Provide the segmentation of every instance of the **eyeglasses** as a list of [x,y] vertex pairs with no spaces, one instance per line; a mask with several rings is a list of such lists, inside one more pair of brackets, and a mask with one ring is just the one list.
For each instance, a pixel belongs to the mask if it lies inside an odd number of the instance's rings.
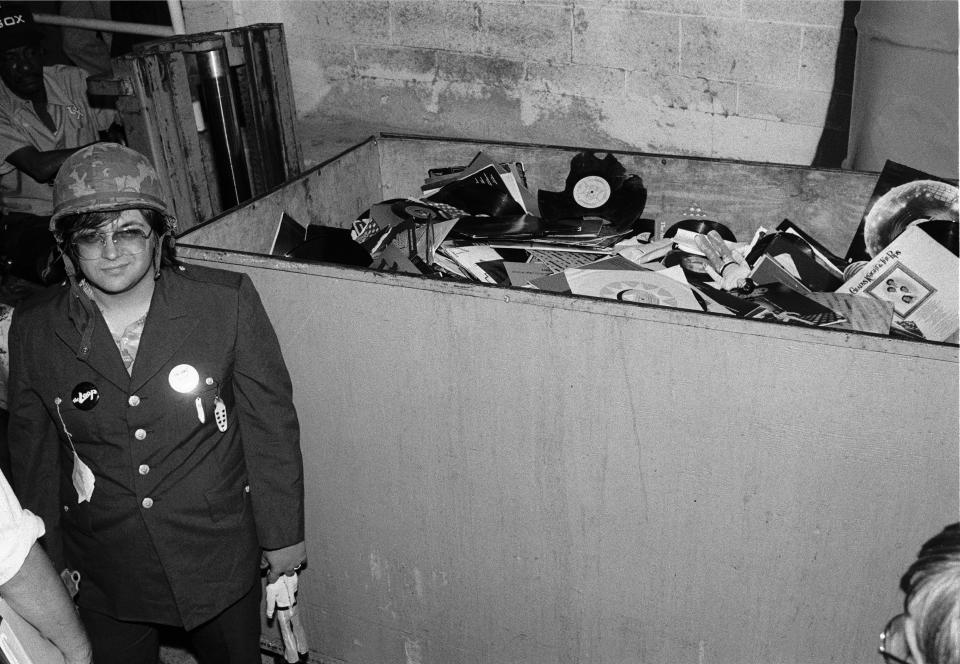
[[880,636],[879,652],[888,664],[913,664],[911,652],[906,638],[905,629],[906,614],[902,613],[890,619]]
[[151,236],[153,231],[140,228],[125,228],[113,232],[87,233],[79,235],[72,239],[72,243],[81,259],[86,259],[90,260],[100,258],[109,238],[115,250],[119,253],[129,255],[141,254],[146,248],[147,241]]

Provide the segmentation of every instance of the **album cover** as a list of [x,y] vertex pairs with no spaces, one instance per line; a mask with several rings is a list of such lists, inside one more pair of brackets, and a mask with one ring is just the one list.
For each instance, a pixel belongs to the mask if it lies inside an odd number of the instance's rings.
[[[883,167],[856,231],[846,254],[846,259],[851,262],[871,259],[879,249],[872,250],[868,247],[866,224],[869,216],[882,197],[895,188],[916,181],[927,181],[943,183],[953,187],[957,187],[957,181],[940,177],[888,160]],[[950,206],[945,207],[938,203],[927,205],[920,197],[914,204],[908,201],[902,206],[898,214],[887,214],[885,223],[897,229],[890,228],[880,234],[874,233],[877,238],[874,243],[881,242],[884,246],[894,239],[893,232],[902,231],[913,220],[924,218],[935,218],[939,213],[950,212]],[[957,221],[957,200],[953,198],[951,219]]]
[[533,262],[522,262],[510,261],[504,260],[503,266],[507,274],[509,285],[517,287],[523,287],[528,285],[530,281],[550,274],[549,268],[541,263]]
[[803,287],[800,291],[834,291],[843,281],[842,274],[817,259],[812,247],[802,237],[786,232],[774,232],[761,238],[747,257],[747,261],[757,269],[757,261],[766,256],[772,258],[788,269],[792,277],[799,281]]
[[797,292],[803,294],[809,293],[810,289],[806,286],[781,264],[780,260],[768,254],[763,254],[753,267],[749,275],[750,279],[758,286],[763,286],[774,283],[780,283]]
[[884,335],[890,334],[893,317],[893,306],[888,302],[876,299],[842,293],[836,293],[817,292],[806,294],[810,299],[830,308],[845,318],[845,322],[839,322],[832,327],[836,329],[846,329],[869,333]]
[[[574,268],[565,270],[564,274],[571,290],[574,294],[598,297],[639,304],[649,304],[702,311],[702,307],[688,286],[677,279],[678,273],[668,274],[668,270],[654,271],[636,267],[626,270],[608,269]],[[678,275],[682,280],[682,271]]]
[[271,246],[270,254],[282,256],[286,255],[290,250],[304,242],[307,235],[307,229],[285,212],[282,212],[280,222],[277,227]]
[[842,277],[843,271],[848,263],[846,259],[838,257],[798,225],[789,219],[784,219],[774,230],[798,236],[804,240],[810,247],[814,255],[823,266],[839,277]]
[[828,326],[845,320],[845,318],[830,308],[819,303],[779,282],[757,287],[743,298],[753,303],[756,307],[745,314],[746,318],[773,319],[787,323],[800,323],[813,326]]
[[507,189],[511,195],[521,206],[524,212],[536,216],[541,216],[535,195],[528,188],[526,173],[522,162],[496,162],[481,150],[474,158],[467,167],[455,167],[432,169],[428,170],[428,177],[421,189],[424,196],[429,196],[444,186],[454,181],[470,178],[476,173],[489,166],[494,167],[500,175]]
[[870,297],[890,302],[894,309],[894,326],[909,334],[919,333],[924,338],[934,341],[956,341],[959,326],[960,266],[957,257],[918,227],[911,226],[839,288],[837,292]]
[[495,165],[490,164],[466,177],[452,181],[426,197],[427,201],[441,203],[457,208],[471,215],[508,216],[522,215],[526,212],[522,206],[514,197],[502,176]]

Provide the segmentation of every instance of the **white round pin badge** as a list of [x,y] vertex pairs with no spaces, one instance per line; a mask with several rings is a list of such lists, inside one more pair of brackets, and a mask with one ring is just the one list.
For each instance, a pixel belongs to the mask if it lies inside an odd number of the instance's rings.
[[200,379],[198,371],[192,366],[188,364],[181,364],[174,367],[169,373],[168,380],[171,387],[176,391],[182,393],[189,393],[196,389],[199,384]]

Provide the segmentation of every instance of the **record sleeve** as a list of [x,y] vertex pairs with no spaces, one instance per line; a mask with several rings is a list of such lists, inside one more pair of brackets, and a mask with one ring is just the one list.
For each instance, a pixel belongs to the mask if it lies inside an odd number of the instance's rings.
[[[914,196],[902,198],[898,204],[893,199],[897,194],[892,195],[884,203],[884,210],[874,213],[874,208],[892,189],[918,181],[940,182],[956,188],[958,183],[954,180],[943,178],[888,160],[883,167],[845,257],[848,262],[871,260],[884,247],[876,248],[882,243],[890,244],[913,221],[949,218],[957,222],[957,206],[955,197],[952,204],[952,214],[944,215],[943,208],[939,205],[940,210],[924,210],[923,196],[917,197],[918,191],[913,191]],[[868,234],[868,219],[872,213],[875,217],[869,224],[871,228]],[[867,245],[869,233],[872,249]]]

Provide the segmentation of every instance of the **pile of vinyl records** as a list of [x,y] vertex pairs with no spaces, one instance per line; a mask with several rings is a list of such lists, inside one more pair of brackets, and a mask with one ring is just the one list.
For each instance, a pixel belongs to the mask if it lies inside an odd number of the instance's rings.
[[639,174],[629,173],[613,154],[579,153],[572,158],[563,189],[530,191],[522,164],[497,161],[480,152],[468,165],[430,170],[418,196],[376,202],[346,229],[307,228],[307,240],[281,254],[303,260],[321,260],[437,278],[533,289],[782,322],[956,343],[958,334],[958,192],[956,184],[890,162],[881,174],[846,256],[834,255],[793,220],[781,220],[774,228],[757,228],[750,238],[739,238],[726,226],[695,211],[658,235],[655,220],[642,217],[648,193]]

